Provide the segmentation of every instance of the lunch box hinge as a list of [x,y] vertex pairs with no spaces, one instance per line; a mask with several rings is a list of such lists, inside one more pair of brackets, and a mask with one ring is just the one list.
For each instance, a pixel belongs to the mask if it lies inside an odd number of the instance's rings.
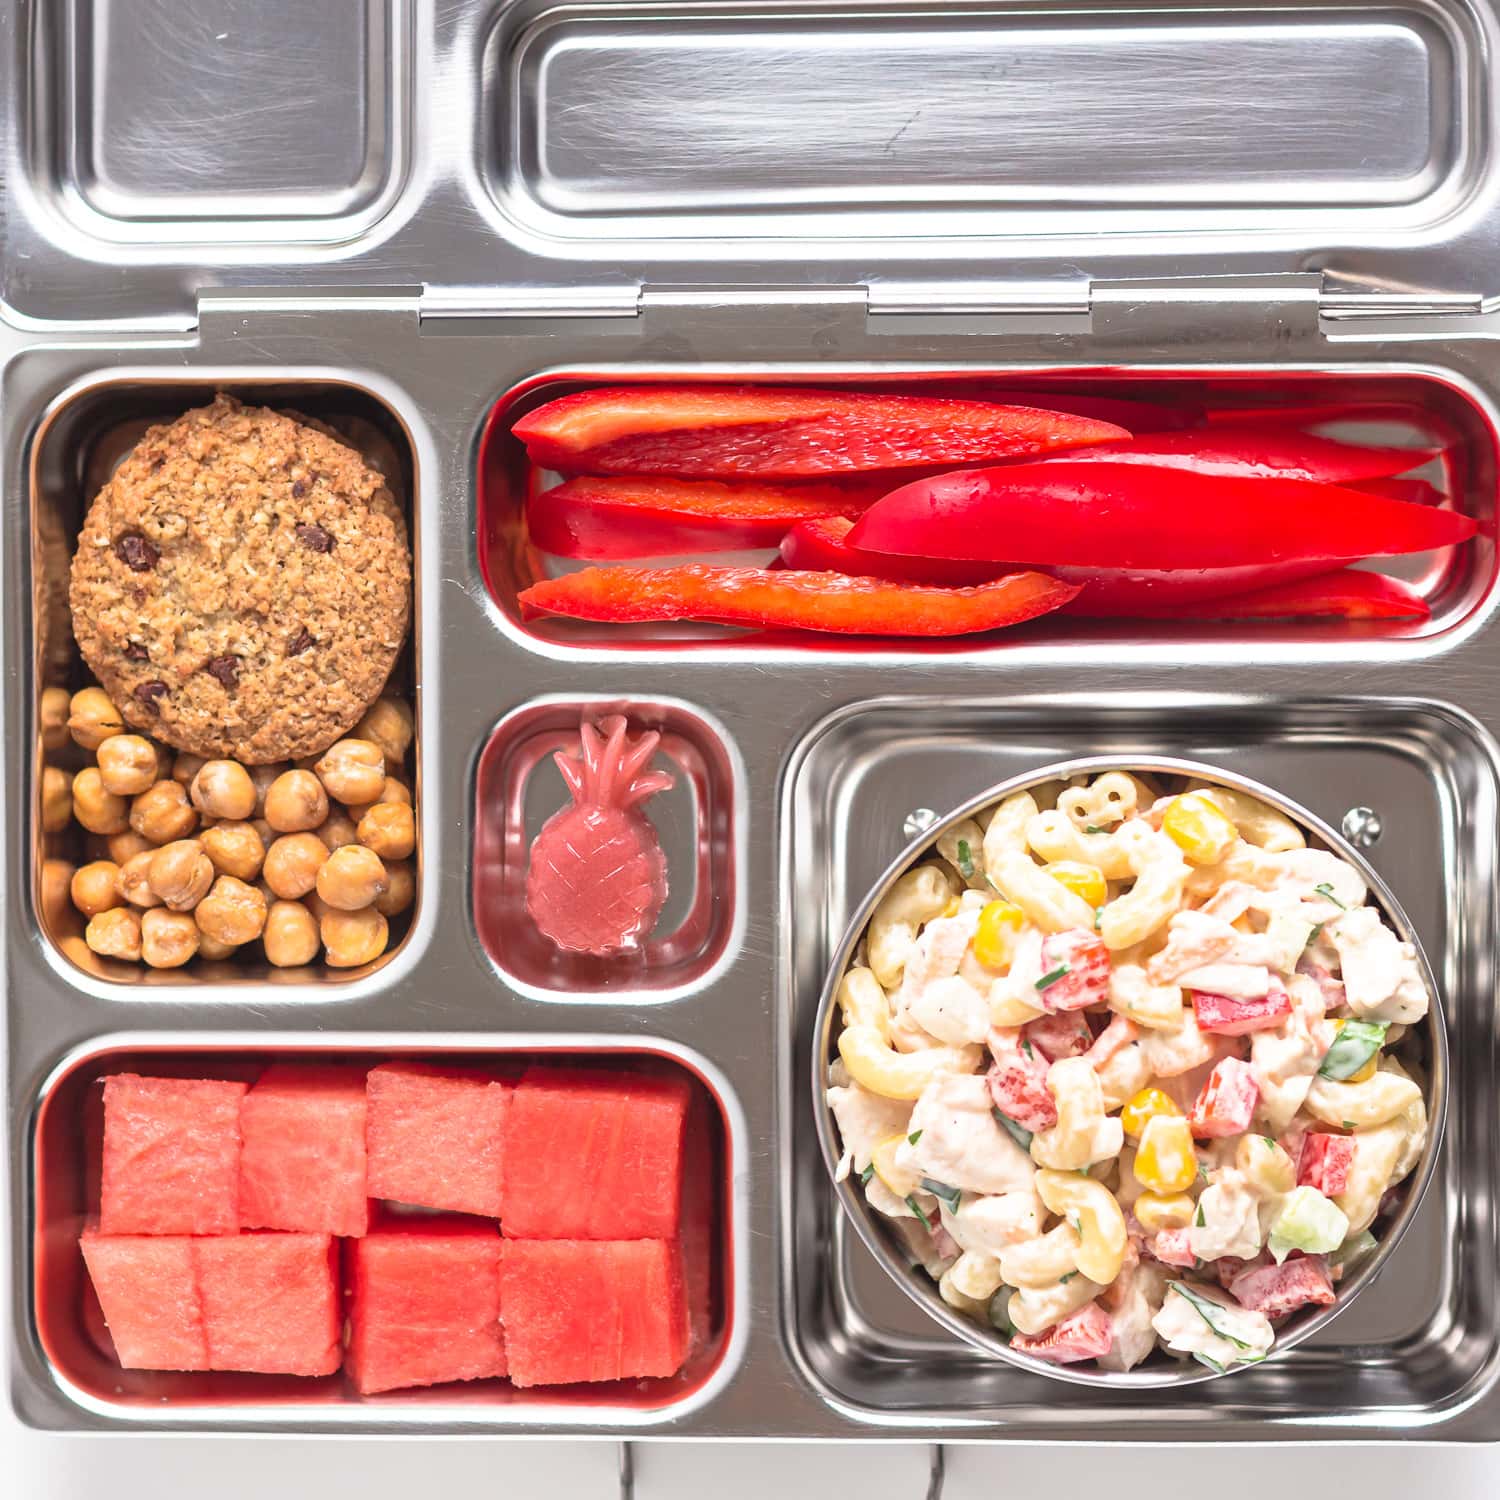
[[1222,344],[1230,341],[1281,344],[1317,336],[1324,292],[1323,274],[1314,272],[1235,277],[1212,276],[1094,281],[1090,289],[1091,328],[1094,335],[1156,339],[1168,334],[1177,344]]
[[[1087,318],[1090,307],[1088,285],[1080,282],[1020,284],[975,283],[971,285],[876,282],[868,287],[868,310],[871,318],[1014,319],[1022,319],[1030,329],[1037,318],[1058,323],[1062,329]],[[989,325],[975,326],[974,332],[989,332]]]
[[347,313],[369,314],[388,313],[410,319],[416,317],[422,288],[415,286],[371,286],[359,288],[284,287],[216,287],[199,289],[196,300],[197,325],[201,331],[208,322],[224,323],[273,315],[318,315],[325,318]]
[[640,314],[642,291],[637,284],[582,288],[566,292],[547,288],[425,287],[418,308],[419,322],[436,326],[488,321],[492,319],[633,318]]

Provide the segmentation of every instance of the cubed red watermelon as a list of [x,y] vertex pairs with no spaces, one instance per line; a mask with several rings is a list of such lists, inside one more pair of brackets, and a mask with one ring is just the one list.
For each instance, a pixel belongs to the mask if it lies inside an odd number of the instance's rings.
[[346,1365],[359,1392],[366,1394],[401,1388],[502,1376],[506,1373],[506,1348],[500,1321],[500,1239],[494,1226],[463,1220],[425,1220],[378,1226],[349,1246],[352,1287],[351,1338]]
[[368,1108],[369,1192],[375,1197],[426,1207],[499,1218],[501,1214],[501,1161],[504,1126],[514,1087],[478,1070],[404,1062],[379,1065],[368,1073]]
[[240,1105],[247,1086],[239,1082],[153,1078],[121,1073],[104,1079],[104,1142],[99,1229],[103,1234],[234,1234],[239,1228],[238,1184],[241,1149]]
[[255,1232],[196,1240],[193,1246],[206,1331],[211,1369],[313,1376],[331,1374],[339,1368],[342,1354],[336,1242],[328,1234]]
[[270,1067],[245,1096],[241,1107],[242,1149],[239,1190],[239,1223],[247,1228],[362,1236],[368,1227],[365,1073],[362,1067],[280,1064]]
[[637,1074],[593,1068],[538,1066],[527,1069],[512,1099],[502,1155],[505,1235],[517,1239],[663,1239],[676,1237],[680,1220],[685,1124],[692,1092],[686,1077]]
[[192,1252],[193,1240],[178,1236],[104,1236],[92,1227],[81,1236],[80,1246],[121,1366],[128,1369],[199,1371],[210,1368],[204,1320]]
[[689,1316],[680,1255],[676,1242],[657,1240],[608,1241],[558,1240],[512,1240],[505,1243],[501,1266],[501,1301],[511,1378],[518,1387],[525,1387],[673,1375],[683,1365],[689,1345]]

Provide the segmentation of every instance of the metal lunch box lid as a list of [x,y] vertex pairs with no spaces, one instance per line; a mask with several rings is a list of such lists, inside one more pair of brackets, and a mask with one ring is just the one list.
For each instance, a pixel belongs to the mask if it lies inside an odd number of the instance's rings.
[[0,59],[7,211],[1,301],[14,319],[192,324],[200,295],[224,289],[404,295],[422,316],[632,316],[657,299],[779,294],[791,303],[863,298],[872,315],[1006,316],[1077,334],[1164,301],[1237,301],[1265,313],[1267,341],[1300,311],[1327,318],[1479,313],[1494,287],[1487,263],[1500,177],[1487,169],[1497,19],[1492,1],[1285,9],[1239,0],[1208,10],[1181,5],[1015,7],[1004,0],[768,3],[764,0],[518,0],[498,8],[365,0],[354,12],[287,3],[183,8],[172,0],[65,0],[37,8]]

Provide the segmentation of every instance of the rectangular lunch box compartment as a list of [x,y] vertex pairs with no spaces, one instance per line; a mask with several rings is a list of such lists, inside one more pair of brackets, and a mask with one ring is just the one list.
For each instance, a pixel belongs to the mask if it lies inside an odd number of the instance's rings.
[[[737,1109],[722,1080],[698,1068],[690,1057],[641,1042],[546,1038],[536,1041],[425,1038],[409,1046],[392,1037],[379,1047],[271,1038],[260,1044],[166,1037],[100,1044],[70,1058],[51,1076],[34,1108],[29,1169],[33,1177],[32,1262],[16,1272],[30,1276],[34,1340],[52,1382],[69,1402],[117,1422],[152,1421],[168,1410],[175,1421],[226,1425],[274,1418],[306,1426],[389,1427],[394,1423],[625,1423],[667,1419],[695,1406],[727,1377],[735,1336],[735,1226],[743,1210],[734,1190]],[[524,1390],[498,1380],[463,1382],[361,1398],[343,1374],[317,1378],[253,1374],[127,1370],[120,1367],[78,1248],[78,1236],[98,1204],[103,1116],[101,1079],[116,1073],[251,1081],[271,1062],[339,1062],[370,1066],[399,1058],[517,1071],[529,1061],[553,1061],[688,1078],[693,1090],[689,1118],[682,1245],[694,1336],[687,1362],[677,1376]]]
[[[94,496],[148,427],[210,402],[217,391],[328,423],[381,471],[405,515],[414,561],[414,595],[421,549],[420,509],[413,446],[401,418],[385,401],[353,383],[273,374],[260,381],[187,379],[163,373],[161,377],[103,377],[66,392],[48,409],[31,440],[28,476],[32,572],[32,711],[38,724],[43,692],[57,686],[72,693],[93,682],[73,639],[68,603],[70,565],[80,527]],[[414,596],[411,634],[389,678],[389,690],[411,703],[417,731],[407,758],[417,815],[415,899],[406,912],[390,919],[390,941],[383,955],[363,968],[342,970],[319,964],[281,971],[261,962],[194,962],[184,969],[160,970],[97,956],[83,942],[83,919],[68,899],[67,868],[102,855],[89,849],[90,838],[74,821],[60,832],[44,832],[39,807],[43,770],[52,764],[71,773],[90,760],[70,739],[54,750],[35,740],[26,809],[32,833],[30,880],[35,921],[65,968],[143,991],[170,987],[178,996],[205,982],[243,986],[248,983],[342,985],[374,972],[392,960],[420,919],[423,897],[423,813],[420,783],[422,732],[416,668],[420,612]]]
[[38,8],[31,44],[31,109],[28,139],[35,189],[49,208],[85,235],[133,245],[247,241],[313,244],[346,239],[378,220],[400,187],[409,147],[406,108],[409,56],[407,0],[357,0],[354,5],[318,6],[295,0],[201,0],[187,9],[168,0],[63,0]]
[[[1448,504],[1492,530],[1500,451],[1492,402],[1466,381],[1435,371],[1365,370],[1353,365],[1316,371],[1142,368],[1130,373],[964,369],[951,371],[818,367],[796,375],[745,365],[727,375],[719,364],[710,373],[648,366],[595,372],[573,369],[536,377],[502,396],[490,414],[478,451],[478,541],[482,572],[497,603],[516,624],[542,642],[593,648],[638,649],[664,643],[686,650],[757,644],[747,633],[702,625],[613,625],[545,618],[523,622],[516,597],[531,583],[588,565],[542,554],[530,543],[523,518],[528,497],[560,479],[534,465],[510,429],[519,418],[547,401],[590,386],[700,381],[830,386],[995,400],[1051,401],[1065,411],[1069,396],[1103,396],[1164,406],[1191,421],[1286,425],[1349,441],[1396,446],[1441,445],[1445,453],[1427,464],[1415,453],[1412,473],[1433,483]],[[1475,610],[1492,588],[1496,547],[1488,534],[1460,546],[1407,557],[1373,559],[1367,566],[1413,583],[1433,612],[1429,621],[1265,621],[1199,624],[1074,618],[1059,614],[988,636],[921,642],[805,635],[794,648],[901,649],[937,654],[1018,644],[1080,644],[1183,640],[1356,642],[1416,640],[1446,631]],[[700,555],[705,562],[764,562],[776,554],[765,552]],[[890,487],[906,482],[896,470]]]
[[[782,1326],[792,1356],[825,1398],[869,1423],[946,1421],[1033,1439],[1086,1438],[1105,1412],[1118,1436],[1147,1440],[1231,1439],[1296,1426],[1298,1436],[1355,1437],[1436,1425],[1493,1386],[1500,1352],[1500,1218],[1482,1185],[1500,1174],[1490,1117],[1495,1093],[1494,830],[1500,810],[1500,769],[1492,740],[1467,717],[1441,703],[1388,699],[1251,702],[1168,691],[1148,696],[1031,697],[1021,692],[1005,701],[888,699],[853,705],[824,721],[799,747],[783,802],[783,912],[789,924],[783,1169],[788,1175]],[[1337,828],[1357,806],[1375,811],[1382,832],[1364,851],[1403,905],[1433,965],[1446,1005],[1452,1068],[1448,1133],[1431,1188],[1408,1233],[1374,1283],[1318,1337],[1261,1368],[1178,1394],[1068,1388],[999,1364],[938,1331],[890,1280],[845,1223],[816,1145],[810,1113],[813,1025],[827,964],[853,911],[930,811],[939,815],[1006,778],[1078,755],[1180,755],[1253,777],[1288,795]]]
[[[474,810],[473,915],[479,939],[508,985],[536,997],[560,1000],[617,1000],[627,991],[639,1002],[666,999],[701,982],[725,960],[737,922],[740,894],[737,813],[743,797],[734,756],[720,729],[692,707],[672,700],[587,701],[552,699],[517,710],[498,724],[478,759]],[[652,729],[662,736],[651,767],[673,774],[675,786],[650,797],[640,808],[656,835],[667,866],[668,896],[656,924],[636,951],[608,957],[563,952],[542,934],[526,910],[531,845],[547,820],[572,800],[552,757],[558,751],[577,754],[580,719],[597,724],[611,714],[625,714],[631,737]]]

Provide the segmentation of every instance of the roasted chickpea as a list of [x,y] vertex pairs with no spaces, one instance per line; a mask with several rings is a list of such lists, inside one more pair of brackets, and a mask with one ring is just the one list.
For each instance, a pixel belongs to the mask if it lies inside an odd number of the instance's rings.
[[171,777],[185,788],[189,786],[198,772],[206,762],[206,758],[187,752],[179,752],[173,762]]
[[85,931],[85,940],[90,950],[102,956],[139,961],[142,955],[140,918],[135,912],[123,907],[115,907],[90,918]]
[[414,726],[412,711],[405,703],[395,697],[381,697],[370,707],[355,729],[355,737],[372,742],[379,747],[384,757],[387,771],[392,772],[400,769],[413,738]]
[[268,911],[263,938],[264,951],[268,962],[277,967],[293,967],[310,963],[317,955],[320,945],[319,923],[300,901],[277,900]]
[[378,800],[385,786],[385,758],[379,746],[369,740],[347,739],[336,742],[321,758],[314,769],[329,795],[346,804],[366,804]]
[[198,814],[189,801],[185,788],[177,780],[161,780],[136,797],[130,807],[129,824],[138,833],[159,845],[189,837],[198,826]]
[[215,867],[198,839],[192,838],[172,842],[155,851],[148,866],[148,880],[151,890],[174,912],[186,912],[195,906],[208,891],[216,875]]
[[277,833],[299,832],[316,829],[328,815],[328,798],[317,776],[306,770],[293,770],[281,774],[267,791],[265,801],[265,818]]
[[44,859],[41,868],[38,889],[38,903],[44,927],[58,937],[72,936],[67,930],[73,926],[70,887],[76,872],[72,864],[61,859]]
[[202,933],[200,928],[198,932],[198,957],[209,962],[218,962],[230,958],[237,950],[237,945],[220,942]]
[[323,900],[314,888],[303,899],[303,903],[320,924],[323,918],[336,910]]
[[106,841],[108,858],[118,865],[122,866],[135,855],[155,848],[151,841],[132,830],[128,830],[109,836]]
[[39,705],[39,727],[42,746],[47,750],[58,750],[69,741],[68,724],[70,713],[70,698],[66,689],[58,686],[44,688]]
[[393,917],[410,907],[414,898],[414,874],[410,861],[386,862],[388,885],[386,891],[376,898],[373,904],[377,910],[387,917]]
[[407,786],[395,776],[388,774],[381,795],[372,803],[352,805],[348,808],[349,815],[358,823],[374,807],[389,803],[412,805],[411,793]]
[[120,867],[111,861],[101,860],[84,865],[74,872],[70,884],[70,895],[74,906],[87,917],[93,917],[120,904],[123,898],[120,882]]
[[189,913],[163,910],[148,910],[142,914],[140,921],[142,958],[152,968],[175,968],[187,963],[200,950],[201,936],[193,918]]
[[191,802],[202,814],[227,821],[243,821],[254,814],[257,798],[256,788],[248,771],[236,761],[223,759],[207,761],[192,779],[189,789]]
[[332,967],[354,967],[371,961],[384,952],[388,937],[388,925],[385,917],[371,906],[357,911],[337,910],[327,912],[320,922],[320,936],[326,951],[326,962]]
[[199,840],[218,873],[230,875],[247,882],[253,882],[260,874],[266,851],[266,847],[255,827],[247,821],[219,823],[201,833]]
[[358,842],[357,825],[352,816],[344,809],[340,807],[332,811],[324,822],[316,831],[319,838],[330,852]]
[[358,824],[359,843],[384,859],[404,859],[414,851],[416,832],[413,810],[408,806],[398,803],[377,803]]
[[259,937],[265,925],[267,906],[266,898],[259,889],[231,876],[220,876],[194,910],[195,919],[202,933],[220,943],[239,945]]
[[319,871],[330,857],[330,851],[316,834],[304,832],[285,835],[277,839],[267,851],[263,871],[264,879],[280,900],[296,900],[315,888]]
[[42,773],[40,818],[43,832],[59,832],[67,827],[73,815],[73,777],[66,771],[54,766],[45,766]]
[[125,799],[106,790],[97,767],[91,766],[83,769],[73,778],[71,790],[73,817],[88,831],[107,835],[125,831],[130,814],[130,808]]
[[87,750],[96,750],[107,738],[124,732],[123,719],[108,695],[99,687],[90,687],[75,693],[70,700],[67,727],[76,744]]
[[249,774],[256,791],[256,801],[251,816],[256,819],[264,816],[265,799],[270,786],[290,767],[284,762],[270,764],[249,767]]
[[98,749],[97,758],[100,775],[106,790],[121,796],[134,796],[144,792],[157,782],[159,769],[157,750],[150,740],[137,734],[119,734],[107,739]]
[[374,851],[356,843],[331,852],[317,873],[316,888],[319,895],[330,907],[347,911],[357,910],[372,904],[377,897],[387,889],[388,882],[383,862]]
[[157,850],[152,848],[130,858],[121,866],[118,881],[121,894],[126,901],[139,908],[148,909],[162,904],[161,899],[152,888],[150,882],[150,866]]

